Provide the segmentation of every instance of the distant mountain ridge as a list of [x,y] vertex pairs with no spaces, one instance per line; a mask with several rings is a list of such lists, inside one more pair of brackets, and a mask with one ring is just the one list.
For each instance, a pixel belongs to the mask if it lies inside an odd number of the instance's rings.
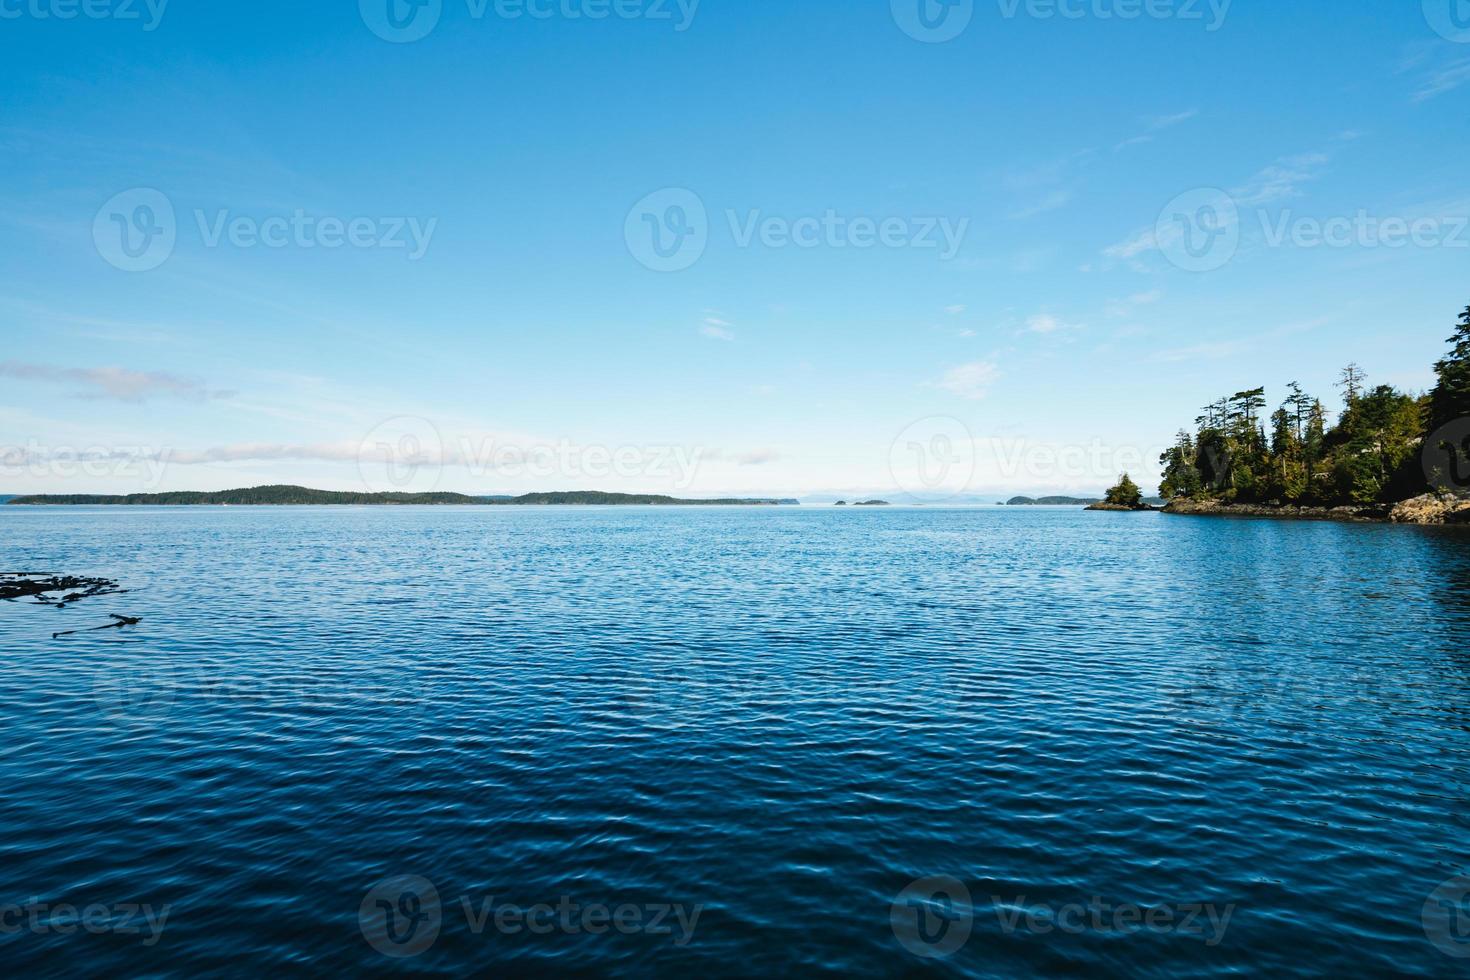
[[754,499],[730,498],[699,500],[656,495],[636,495],[587,491],[527,494],[517,497],[483,497],[452,493],[364,493],[323,491],[294,486],[269,486],[214,492],[178,492],[120,495],[42,495],[20,496],[0,501],[11,506],[307,506],[318,505],[383,506],[545,506],[568,505],[721,506],[764,506],[799,505],[799,501],[792,499]]

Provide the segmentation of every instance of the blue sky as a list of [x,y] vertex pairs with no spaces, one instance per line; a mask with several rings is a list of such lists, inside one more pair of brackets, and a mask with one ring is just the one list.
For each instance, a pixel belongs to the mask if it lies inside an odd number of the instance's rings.
[[[76,0],[0,0],[0,448],[0,491],[122,492],[291,482],[340,489],[440,489],[490,493],[563,488],[798,495],[1097,492],[1125,465],[1152,480],[1157,448],[1217,395],[1298,380],[1327,399],[1340,366],[1357,360],[1373,380],[1424,389],[1458,312],[1469,300],[1470,8],[1465,2],[1092,0],[1032,0],[805,2],[593,0],[514,0],[441,0],[422,10],[391,0],[416,41],[385,41],[387,0],[227,3]],[[659,272],[652,228],[682,247]],[[917,26],[922,1],[938,34]]]

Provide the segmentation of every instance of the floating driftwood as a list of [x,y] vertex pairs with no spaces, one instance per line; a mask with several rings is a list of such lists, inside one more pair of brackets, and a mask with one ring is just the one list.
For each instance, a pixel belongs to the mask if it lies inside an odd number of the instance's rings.
[[36,573],[0,573],[0,600],[33,599],[36,603],[63,608],[82,599],[107,595],[124,594],[127,590],[119,589],[116,583],[107,579],[66,576],[48,576]]
[[111,629],[119,629],[137,625],[141,622],[141,618],[126,617],[112,614],[111,618],[117,621],[113,623],[89,629],[65,631],[53,633],[53,640],[65,636],[69,636],[87,632],[93,632]]

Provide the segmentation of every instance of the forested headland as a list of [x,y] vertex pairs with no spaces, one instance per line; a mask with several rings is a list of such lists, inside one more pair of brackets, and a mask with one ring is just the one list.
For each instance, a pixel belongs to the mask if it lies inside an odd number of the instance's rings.
[[1182,430],[1160,460],[1164,470],[1159,493],[1170,500],[1333,507],[1342,505],[1391,504],[1434,491],[1463,493],[1470,488],[1470,310],[1468,306],[1448,341],[1452,350],[1434,366],[1438,381],[1429,393],[1404,392],[1386,384],[1378,384],[1355,362],[1342,370],[1338,386],[1341,401],[1335,417],[1322,398],[1288,382],[1285,399],[1270,413],[1265,387],[1237,392],[1205,406],[1192,431]]

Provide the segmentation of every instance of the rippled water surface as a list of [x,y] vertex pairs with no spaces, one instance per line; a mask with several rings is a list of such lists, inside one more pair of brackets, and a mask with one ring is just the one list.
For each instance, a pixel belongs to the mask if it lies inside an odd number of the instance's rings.
[[[1470,872],[1470,535],[1463,531],[1009,509],[0,509],[0,570],[107,576],[133,591],[60,609],[0,602],[0,961],[29,975],[362,972],[519,975],[1044,974],[1463,973],[1469,964],[1470,905],[1457,890]],[[111,613],[144,617],[139,627],[51,639],[52,631],[102,625]],[[1125,905],[1156,912],[1151,926],[1108,917]],[[544,905],[530,930],[503,910]],[[104,906],[81,928],[63,906]],[[963,884],[924,900],[936,876]]]

